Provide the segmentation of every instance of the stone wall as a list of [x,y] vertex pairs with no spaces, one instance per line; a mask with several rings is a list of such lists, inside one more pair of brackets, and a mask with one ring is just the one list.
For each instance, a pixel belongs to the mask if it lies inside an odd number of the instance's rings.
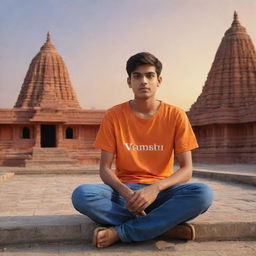
[[[31,158],[31,154],[34,143],[34,137],[33,126],[29,125],[23,125],[5,124],[1,124],[0,127],[0,165],[7,166],[24,166],[25,159]],[[23,138],[23,129],[26,127],[30,132],[30,138]]]
[[[33,160],[33,148],[41,148],[40,135],[40,124],[19,125],[17,124],[0,124],[0,165],[5,166],[25,166],[26,160]],[[70,158],[76,160],[81,164],[98,164],[100,154],[100,150],[96,149],[93,145],[99,126],[100,125],[72,125],[52,124],[56,126],[56,149],[58,148],[67,151]],[[37,160],[48,160],[44,150],[48,149],[42,147],[43,151],[37,151]],[[69,129],[69,133],[67,133],[67,129]]]
[[193,151],[193,161],[203,163],[256,163],[256,122],[251,123],[237,124],[215,124],[203,126],[194,126],[193,129],[195,133],[200,147]]

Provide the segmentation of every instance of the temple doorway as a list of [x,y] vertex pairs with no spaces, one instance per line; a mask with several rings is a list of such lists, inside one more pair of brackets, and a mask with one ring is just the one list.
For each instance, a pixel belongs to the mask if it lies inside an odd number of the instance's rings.
[[56,147],[56,126],[54,125],[41,125],[41,147]]

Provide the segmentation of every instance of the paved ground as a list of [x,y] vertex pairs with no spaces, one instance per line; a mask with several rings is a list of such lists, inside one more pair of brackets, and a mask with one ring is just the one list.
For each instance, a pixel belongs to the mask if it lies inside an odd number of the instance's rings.
[[89,256],[138,256],[212,256],[256,256],[256,243],[251,241],[211,242],[183,242],[173,241],[155,240],[153,241],[145,242],[129,244],[123,244],[119,243],[104,249],[97,249],[87,244],[44,244],[22,245],[20,246],[0,248],[0,256],[43,256],[47,255],[52,256],[80,256],[84,255]]
[[[88,175],[17,175],[0,185],[0,216],[31,216],[54,215],[64,215],[77,214],[71,204],[70,197],[74,188],[80,184],[85,183],[99,183],[101,179],[96,175]],[[191,182],[204,182],[210,185],[214,191],[215,195],[215,199],[213,205],[207,213],[197,218],[196,221],[205,222],[217,222],[229,220],[230,221],[241,221],[241,216],[248,221],[256,221],[256,191],[255,187],[247,185],[221,182],[208,179],[198,178],[193,178]]]
[[[225,171],[237,173],[243,173],[256,174],[256,164],[207,164],[193,163],[194,170],[195,169],[202,169],[216,171]],[[83,170],[98,170],[98,166],[93,165],[95,166],[85,166],[77,168],[78,167],[66,167],[54,166],[50,168],[55,169],[59,169],[65,172],[67,171],[72,172],[76,172],[78,169]],[[0,172],[13,172],[17,171],[18,173],[23,171],[27,169],[28,168],[22,167],[6,167],[0,166]],[[34,170],[45,172],[47,168],[34,167],[29,169],[36,169]],[[174,169],[178,169],[176,165]]]
[[[22,222],[28,226],[40,222],[40,225],[48,224],[48,226],[59,221],[60,225],[73,218],[80,223],[79,214],[73,208],[71,204],[70,197],[74,188],[80,184],[85,183],[97,183],[101,182],[97,174],[85,174],[45,175],[41,174],[39,175],[15,175],[4,181],[0,185],[0,232],[2,227],[10,225],[18,226]],[[118,243],[112,247],[102,250],[98,250],[92,247],[89,243],[79,244],[29,244],[18,245],[0,246],[0,255],[10,256],[13,255],[52,255],[77,255],[119,255],[123,256],[130,255],[151,255],[151,254],[164,256],[168,255],[185,256],[201,255],[208,256],[214,255],[223,256],[229,255],[235,256],[237,255],[256,256],[256,235],[253,241],[229,241],[195,242],[161,241],[161,239],[130,245]],[[211,225],[211,231],[217,230],[219,226],[231,223],[236,224],[247,223],[249,228],[256,223],[256,191],[255,186],[220,181],[207,178],[193,178],[191,182],[203,182],[208,184],[213,189],[215,196],[214,203],[208,212],[197,218],[192,222],[207,229],[203,232],[208,232],[207,225]],[[225,169],[219,165],[215,170],[226,171],[231,171],[230,167]],[[245,169],[254,175],[254,165]],[[72,231],[78,228],[74,225],[64,230]],[[241,172],[241,167],[232,168],[234,172]],[[84,228],[86,232],[93,227],[85,226]],[[206,170],[206,165],[198,167]],[[51,229],[46,232],[52,232],[55,230]],[[56,230],[54,236],[60,231]],[[241,226],[233,226],[238,228]],[[256,234],[254,230],[252,233]]]

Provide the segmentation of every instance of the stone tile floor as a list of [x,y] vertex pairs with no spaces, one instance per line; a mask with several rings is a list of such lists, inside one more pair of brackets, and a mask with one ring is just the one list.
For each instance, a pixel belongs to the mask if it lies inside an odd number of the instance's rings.
[[51,244],[33,244],[10,246],[0,248],[0,256],[41,256],[45,255],[54,256],[80,256],[84,255],[89,256],[101,256],[99,255],[110,256],[164,256],[256,256],[256,243],[252,241],[208,242],[191,242],[169,241],[155,240],[153,241],[134,243],[132,245],[119,243],[111,246],[111,247],[103,249],[97,249],[89,244],[65,244],[61,243]]
[[[79,214],[73,209],[70,198],[73,189],[80,184],[85,183],[100,183],[100,178],[96,175],[91,174],[77,175],[44,175],[17,175],[5,182],[0,184],[0,216],[31,216],[54,215],[62,215]],[[190,182],[203,182],[208,184],[213,190],[215,195],[215,199],[211,208],[204,214],[197,218],[194,222],[209,222],[211,223],[223,221],[242,221],[240,220],[252,221],[256,221],[256,187],[241,184],[229,183],[202,178],[193,178]]]

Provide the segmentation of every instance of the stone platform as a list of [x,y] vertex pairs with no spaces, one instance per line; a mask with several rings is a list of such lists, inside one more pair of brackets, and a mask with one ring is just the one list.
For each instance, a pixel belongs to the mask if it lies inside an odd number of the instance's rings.
[[[0,184],[0,244],[29,243],[34,242],[89,241],[96,224],[73,209],[70,198],[73,189],[80,184],[85,183],[100,183],[99,176],[88,171],[86,174],[52,174],[16,175],[5,181]],[[197,241],[210,240],[256,240],[256,193],[255,186],[230,182],[219,181],[207,178],[199,178],[195,177],[190,181],[195,182],[204,182],[211,186],[215,194],[215,199],[213,204],[209,211],[191,222],[195,224],[196,232],[196,237]]]
[[223,181],[241,183],[256,186],[256,165],[254,164],[228,164],[224,165],[218,164],[202,164],[194,163],[194,166],[193,175],[197,177],[201,177],[210,178]]

